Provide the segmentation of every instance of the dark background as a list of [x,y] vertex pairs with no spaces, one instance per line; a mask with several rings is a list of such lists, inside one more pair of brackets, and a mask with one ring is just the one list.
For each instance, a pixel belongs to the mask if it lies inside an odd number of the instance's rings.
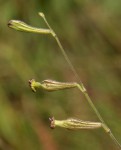
[[62,55],[53,37],[49,35],[40,35],[29,33],[18,32],[7,27],[8,20],[15,19],[22,20],[36,27],[47,27],[41,17],[38,16],[38,12],[42,11],[46,16],[48,21],[58,36],[70,59],[87,89],[89,94],[97,108],[117,139],[118,139],[121,144],[121,0],[54,0],[31,0],[27,1],[23,0],[2,0],[0,3],[0,83],[0,150],[76,150],[83,149],[87,150],[91,149],[96,150],[116,150],[117,148],[111,139],[102,129],[90,130],[69,131],[65,129],[57,128],[54,130],[49,129],[49,124],[48,117],[53,116],[57,119],[65,119],[70,117],[79,118],[83,120],[94,121],[99,121],[95,114],[90,107],[83,95],[78,90],[73,89],[49,93],[39,89],[36,93],[33,93],[29,87],[28,82],[29,79],[34,78],[38,81],[41,81],[45,79],[53,79],[59,81],[76,81],[76,79]]

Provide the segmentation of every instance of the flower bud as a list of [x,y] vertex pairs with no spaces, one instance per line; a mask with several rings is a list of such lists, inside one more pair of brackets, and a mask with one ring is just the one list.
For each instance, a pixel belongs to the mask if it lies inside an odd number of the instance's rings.
[[60,82],[52,80],[45,80],[40,83],[41,82],[37,82],[33,79],[31,80],[29,80],[29,84],[31,88],[34,92],[36,92],[36,88],[41,88],[47,91],[53,91],[60,90],[64,89],[73,88],[77,86],[77,83],[73,82],[67,83],[69,82]]
[[53,116],[52,118],[49,118],[50,122],[50,126],[53,130],[56,126],[60,127],[73,130],[80,129],[93,129],[102,127],[102,123],[98,122],[83,121],[78,119],[71,118],[66,120],[55,120]]
[[26,32],[31,32],[43,34],[51,34],[51,30],[50,29],[46,29],[33,27],[27,24],[22,21],[18,20],[10,20],[8,23],[8,27],[9,27],[16,30]]

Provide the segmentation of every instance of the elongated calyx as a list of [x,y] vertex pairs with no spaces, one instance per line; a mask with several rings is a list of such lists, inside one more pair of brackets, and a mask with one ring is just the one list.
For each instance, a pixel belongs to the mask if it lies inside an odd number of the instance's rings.
[[49,80],[45,80],[40,83],[41,82],[36,82],[35,79],[31,79],[33,80],[29,80],[29,84],[31,88],[35,93],[37,88],[41,88],[47,91],[53,91],[60,90],[64,89],[73,88],[77,86],[77,83],[73,82],[60,82],[52,80],[47,79]]
[[33,27],[29,25],[22,21],[18,20],[10,20],[8,23],[8,27],[9,27],[16,30],[26,32],[31,32],[43,34],[51,34],[52,33],[50,29],[46,29]]
[[55,120],[53,116],[52,118],[49,118],[50,122],[50,128],[54,129],[56,126],[64,128],[73,130],[82,129],[90,129],[101,128],[102,127],[102,123],[98,122],[83,121],[79,119],[69,118],[71,119],[61,120]]

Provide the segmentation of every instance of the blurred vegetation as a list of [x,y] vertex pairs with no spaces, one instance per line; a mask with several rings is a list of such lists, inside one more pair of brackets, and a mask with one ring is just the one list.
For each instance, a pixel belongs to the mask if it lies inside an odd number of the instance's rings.
[[85,0],[50,0],[31,0],[27,1],[23,0],[1,0],[0,3],[0,57],[0,120],[0,149],[3,150],[75,150],[83,149],[104,150],[116,150],[117,148],[109,137],[105,134],[103,130],[84,130],[74,132],[58,128],[54,130],[50,130],[48,118],[53,115],[56,119],[65,119],[69,117],[77,117],[83,120],[98,121],[97,117],[93,112],[88,104],[78,90],[74,89],[49,93],[41,90],[36,93],[32,92],[28,85],[28,80],[34,78],[39,81],[46,79],[52,79],[60,81],[76,81],[75,78],[64,59],[54,39],[50,36],[18,32],[7,27],[8,20],[15,19],[22,20],[34,26],[41,27],[45,27],[44,21],[36,14],[40,11],[44,12],[50,24],[59,37],[67,53],[75,67],[80,77],[86,86],[91,97],[108,125],[121,144],[121,141],[121,90],[121,23],[121,0],[89,0],[91,1]]

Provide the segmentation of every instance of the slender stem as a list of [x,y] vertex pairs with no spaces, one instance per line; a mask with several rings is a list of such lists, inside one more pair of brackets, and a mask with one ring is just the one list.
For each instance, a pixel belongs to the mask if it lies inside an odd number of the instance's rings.
[[[63,55],[70,67],[72,71],[75,75],[75,76],[78,80],[80,84],[80,86],[78,83],[78,88],[79,88],[82,93],[83,91],[83,93],[91,106],[95,112],[101,122],[104,123],[104,122],[101,116],[96,108],[93,103],[91,99],[87,93],[85,88],[80,78],[71,62],[64,49],[60,41],[59,40],[59,39],[56,34],[53,34],[56,41]],[[52,28],[51,28],[44,15],[45,14],[42,15],[42,12],[40,15],[42,16],[47,26],[50,27],[48,28],[54,32],[52,33],[55,33]]]
[[53,30],[50,26],[45,17],[43,13],[39,13],[39,14],[44,20],[49,29],[37,28],[31,26],[21,21],[15,20],[13,20],[9,21],[8,26],[14,29],[21,31],[27,32],[31,32],[43,34],[51,34],[55,39],[64,57],[72,71],[75,75],[75,76],[79,82],[79,84],[75,83],[69,84],[67,85],[66,83],[62,84],[61,82],[61,84],[57,82],[53,82],[49,80],[49,81],[47,80],[41,83],[37,82],[34,80],[30,80],[29,82],[31,87],[34,92],[36,92],[36,88],[40,87],[46,90],[51,91],[58,90],[66,88],[70,88],[77,86],[78,88],[84,95],[90,105],[101,122],[102,124],[103,129],[106,131],[118,147],[121,149],[121,145],[120,144],[114,136],[108,127],[105,123],[103,119],[93,103],[86,90],[79,76],[71,62],[62,45],[59,39]]
[[39,14],[44,20],[49,29],[52,31],[52,35],[55,39],[64,57],[72,71],[77,79],[79,81],[80,85],[78,85],[78,87],[80,90],[85,96],[85,97],[92,108],[97,116],[101,122],[105,127],[104,129],[106,129],[105,131],[109,134],[111,138],[117,146],[117,147],[121,149],[121,145],[120,144],[112,133],[108,127],[105,123],[103,119],[93,103],[86,90],[79,76],[71,62],[62,45],[59,39],[49,24],[45,17],[43,13],[39,13]]
[[51,27],[45,17],[43,13],[39,13],[39,14],[44,20],[49,29],[52,31],[52,35],[55,39],[64,57],[69,65],[70,68],[75,75],[76,78],[79,82],[80,83],[82,84],[82,82],[74,67],[71,62],[64,49],[59,39],[56,34]]
[[99,112],[96,108],[88,94],[86,90],[84,91],[83,92],[81,87],[78,83],[78,87],[80,91],[82,91],[85,96],[88,102],[92,108],[99,119],[101,121],[103,129],[107,132],[105,133],[108,133],[111,138],[117,146],[120,150],[121,149],[121,145],[112,133],[111,131],[104,121]]
[[93,109],[100,121],[104,124],[104,121],[97,109],[93,103],[86,90],[87,89],[83,90],[82,91],[82,87],[78,84],[77,85],[78,89],[83,93],[87,100],[90,105]]
[[121,148],[121,144],[120,144],[112,133],[113,132],[109,132],[109,134],[111,138],[112,140],[113,138],[113,140],[120,150]]

